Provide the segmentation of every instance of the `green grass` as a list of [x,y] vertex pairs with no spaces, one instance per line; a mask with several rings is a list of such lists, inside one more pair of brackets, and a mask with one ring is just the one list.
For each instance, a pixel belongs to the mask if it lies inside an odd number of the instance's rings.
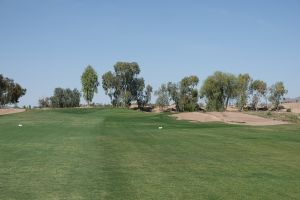
[[[0,117],[0,199],[110,199],[251,199],[280,199],[300,199],[300,125],[292,125],[261,127],[254,127],[220,124],[200,124],[174,120],[165,114],[156,114],[117,109],[60,109],[45,111],[31,111],[24,113]],[[24,127],[17,127],[20,122]],[[162,125],[164,130],[157,130]]]

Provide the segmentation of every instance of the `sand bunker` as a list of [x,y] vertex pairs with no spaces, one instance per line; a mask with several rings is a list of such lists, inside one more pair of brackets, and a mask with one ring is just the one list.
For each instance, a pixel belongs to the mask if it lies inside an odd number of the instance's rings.
[[177,118],[179,120],[184,120],[200,122],[223,122],[231,124],[240,124],[256,126],[279,125],[282,124],[288,124],[287,122],[279,121],[265,118],[257,116],[251,115],[246,114],[238,112],[209,112],[205,113],[197,112],[192,112],[190,113],[182,113],[171,115]]
[[290,108],[293,113],[300,113],[300,103],[286,103],[282,105],[286,108]]
[[9,114],[18,113],[26,111],[25,109],[0,109],[0,115],[5,115]]

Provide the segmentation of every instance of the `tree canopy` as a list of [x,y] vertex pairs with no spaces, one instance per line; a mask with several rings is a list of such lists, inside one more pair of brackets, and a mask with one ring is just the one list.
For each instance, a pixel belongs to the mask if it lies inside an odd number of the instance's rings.
[[197,86],[199,82],[199,78],[196,76],[187,76],[189,77],[184,77],[180,82],[180,97],[179,110],[182,111],[196,111],[198,108],[198,89],[196,89],[196,85]]
[[151,97],[153,90],[152,86],[148,85],[147,85],[144,91],[139,91],[137,98],[137,100],[138,108],[142,109],[146,107],[150,102],[151,101]]
[[222,111],[226,110],[229,103],[229,100],[234,98],[238,96],[238,90],[237,92],[238,85],[238,81],[236,77],[232,74],[228,73],[225,73],[218,71],[206,79],[200,91],[201,97],[205,97],[206,98],[207,108],[209,111]]
[[96,72],[93,68],[92,66],[88,65],[85,69],[81,77],[82,88],[84,100],[85,99],[87,102],[89,106],[92,101],[94,96],[94,94],[98,92],[98,88],[99,84],[98,80],[98,76]]
[[4,105],[17,103],[19,102],[19,98],[25,95],[26,93],[26,89],[24,88],[19,84],[14,82],[14,80],[4,77],[1,73],[0,75],[0,107],[4,106]]
[[53,94],[53,96],[44,98],[41,98],[39,101],[39,107],[45,108],[46,107],[60,108],[73,107],[79,107],[80,105],[80,99],[81,95],[80,91],[76,89],[76,88],[72,90],[68,88],[65,89],[61,88],[55,88]]
[[106,94],[110,97],[112,105],[115,106],[129,107],[133,100],[137,102],[139,107],[143,106],[148,103],[151,99],[152,87],[147,85],[145,92],[144,90],[145,86],[144,79],[138,76],[140,73],[140,68],[137,62],[117,62],[114,66],[114,72],[110,71],[102,75],[102,86]]
[[250,85],[252,80],[249,74],[239,74],[237,78],[237,100],[236,104],[239,110],[241,111],[243,110],[246,105],[247,107],[248,102],[249,94]]
[[269,90],[270,94],[269,99],[272,103],[275,109],[278,110],[279,108],[280,103],[283,98],[284,95],[288,93],[288,90],[286,90],[283,82],[277,82],[269,88]]
[[[260,105],[265,105],[261,102],[261,98],[265,98],[267,108],[269,99],[275,109],[279,109],[279,105],[287,91],[284,86],[283,82],[277,82],[269,88],[263,80],[253,80],[249,74],[241,74],[237,75],[217,71],[205,79],[201,89],[197,88],[199,83],[199,78],[194,75],[184,77],[178,82],[169,82],[162,84],[154,94],[157,96],[156,103],[160,108],[163,108],[171,103],[174,103],[177,111],[182,112],[190,112],[199,110],[203,100],[206,102],[206,110],[211,111],[226,111],[229,105],[236,105],[239,110],[249,109],[258,110]],[[102,75],[102,86],[105,92],[109,97],[113,106],[118,107],[129,107],[132,103],[136,104],[140,110],[152,108],[150,105],[153,89],[151,85],[145,85],[145,80],[140,75],[140,66],[135,62],[117,62],[113,67],[113,71],[108,71]],[[74,107],[79,106],[81,94],[77,89],[71,90],[72,89],[55,88],[54,93],[52,97],[43,98],[39,100],[40,107]],[[0,74],[0,106],[12,103],[17,103],[20,97],[26,94],[26,89],[22,88],[20,84],[16,83],[11,79],[7,78]],[[81,78],[83,96],[89,106],[92,101],[95,93],[97,93],[99,84],[97,72],[89,64],[82,73]],[[199,99],[202,99],[199,104]]]
[[160,109],[164,109],[165,107],[169,105],[169,93],[168,88],[166,84],[162,84],[156,92],[155,90],[155,95],[157,96],[156,103],[159,107]]
[[[177,112],[178,111],[196,111],[198,108],[198,97],[199,99],[198,90],[196,87],[199,82],[199,78],[196,76],[187,76],[182,79],[179,83],[175,83],[169,82],[167,84],[163,84],[155,94],[159,97],[158,98],[157,102],[162,106],[159,107],[162,107],[168,103],[169,105],[169,101],[173,101],[176,107]],[[166,98],[166,94],[167,95],[169,99],[167,102]]]
[[260,80],[256,80],[252,82],[250,86],[250,92],[252,95],[252,108],[256,110],[257,110],[257,106],[261,98],[262,97],[266,95],[267,91],[267,85],[264,81]]

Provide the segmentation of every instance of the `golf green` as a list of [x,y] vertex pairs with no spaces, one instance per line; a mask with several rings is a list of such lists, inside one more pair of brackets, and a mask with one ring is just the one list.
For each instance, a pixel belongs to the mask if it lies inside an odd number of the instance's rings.
[[[300,199],[300,125],[290,125],[255,127],[217,123],[193,123],[182,121],[177,121],[166,114],[145,113],[123,109],[55,109],[57,110],[34,111],[4,116],[0,116],[0,199],[144,199],[271,199]],[[159,125],[164,128],[158,130]]]

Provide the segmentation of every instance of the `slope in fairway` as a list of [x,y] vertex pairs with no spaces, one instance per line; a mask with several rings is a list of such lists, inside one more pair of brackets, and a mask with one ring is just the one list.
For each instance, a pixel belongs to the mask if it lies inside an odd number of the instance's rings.
[[[200,124],[174,120],[165,114],[155,114],[115,109],[60,109],[45,111],[34,111],[6,116],[0,116],[0,199],[273,199],[300,199],[300,125],[289,125],[266,127],[254,127],[220,124]],[[158,130],[158,126],[164,126],[162,130]],[[24,127],[17,127],[21,123]]]

